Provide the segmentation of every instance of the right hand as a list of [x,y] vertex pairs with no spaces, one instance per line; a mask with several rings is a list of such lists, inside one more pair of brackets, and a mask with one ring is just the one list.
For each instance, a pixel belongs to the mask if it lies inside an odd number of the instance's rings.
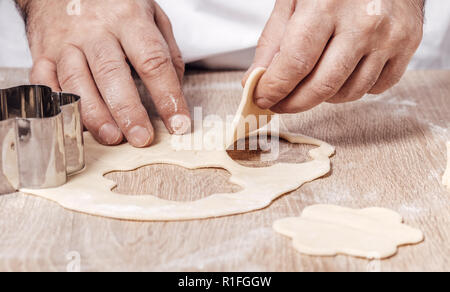
[[101,1],[81,0],[81,15],[69,16],[66,9],[69,1],[28,0],[27,31],[34,63],[30,76],[30,83],[49,85],[53,90],[70,92],[81,96],[82,116],[84,125],[100,143],[114,145],[120,143],[124,136],[134,147],[145,147],[151,144],[154,138],[154,131],[147,113],[142,104],[127,61],[134,67],[148,89],[159,114],[171,134],[184,134],[191,129],[190,114],[182,90],[181,84],[184,73],[184,66],[179,49],[175,41],[169,19],[154,0],[105,0]]

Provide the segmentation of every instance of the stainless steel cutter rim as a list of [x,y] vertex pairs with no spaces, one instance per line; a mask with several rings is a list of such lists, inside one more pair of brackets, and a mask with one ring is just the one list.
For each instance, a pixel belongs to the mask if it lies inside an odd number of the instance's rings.
[[[5,189],[4,185],[15,188],[42,188],[58,186],[66,182],[68,175],[81,171],[85,167],[84,156],[83,127],[81,122],[80,103],[80,97],[74,94],[62,92],[52,92],[51,88],[43,85],[23,85],[0,90],[0,194],[12,192],[11,188]],[[17,137],[12,139],[11,133]],[[16,146],[11,148],[11,143]],[[16,161],[16,165],[10,161]],[[6,179],[7,183],[1,181]]]

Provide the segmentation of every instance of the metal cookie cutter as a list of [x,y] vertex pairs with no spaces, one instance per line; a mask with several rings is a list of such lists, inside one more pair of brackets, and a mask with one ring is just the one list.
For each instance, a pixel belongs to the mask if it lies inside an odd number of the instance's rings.
[[10,193],[22,188],[31,188],[35,189],[57,187],[67,182],[67,176],[83,169],[85,165],[83,131],[80,110],[80,97],[72,94],[62,93],[54,93],[48,86],[28,85],[0,90],[0,194]]

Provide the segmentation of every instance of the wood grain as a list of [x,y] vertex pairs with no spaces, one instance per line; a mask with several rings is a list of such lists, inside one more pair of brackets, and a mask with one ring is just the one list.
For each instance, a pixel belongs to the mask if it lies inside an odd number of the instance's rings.
[[[450,140],[450,71],[429,71],[425,72],[409,72],[397,87],[380,96],[368,96],[364,100],[349,104],[335,105],[324,104],[309,112],[282,118],[288,128],[326,141],[337,147],[331,174],[282,197],[264,210],[242,215],[208,220],[162,223],[145,223],[114,220],[70,212],[51,202],[20,193],[0,196],[0,271],[65,271],[70,261],[65,257],[73,250],[81,256],[81,271],[364,271],[378,269],[385,271],[450,271],[450,193],[440,184],[446,161],[445,142]],[[329,258],[303,256],[292,249],[290,240],[274,233],[271,227],[275,220],[289,216],[298,216],[306,206],[319,203],[332,204],[356,208],[376,206],[393,209],[403,215],[407,224],[423,230],[427,239],[423,244],[401,248],[395,257],[376,263],[345,256]],[[226,170],[187,170],[176,166],[154,165],[126,173],[112,173],[107,176],[118,182],[117,195],[152,193],[175,200],[195,200],[216,191],[236,191],[237,186],[229,184]],[[191,108],[201,106],[205,114],[217,114],[221,116],[233,114],[239,102],[241,72],[189,73],[186,79],[185,92]],[[283,143],[279,161],[305,161],[308,147]],[[23,70],[0,69],[0,86],[5,87],[26,82],[27,71]],[[260,167],[268,165],[257,161],[260,152],[230,152],[232,158],[245,165]],[[152,105],[139,82],[145,104]]]

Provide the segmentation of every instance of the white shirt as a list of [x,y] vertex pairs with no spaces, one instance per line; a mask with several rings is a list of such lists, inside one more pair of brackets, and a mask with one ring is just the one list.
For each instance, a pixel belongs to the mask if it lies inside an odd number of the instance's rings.
[[[176,39],[181,50],[186,63],[196,62],[200,65],[210,68],[227,68],[246,69],[251,63],[257,41],[274,6],[275,0],[156,0],[168,15],[172,22]],[[423,42],[410,65],[410,69],[450,69],[450,0],[427,0],[426,13],[425,33]],[[27,44],[23,24],[12,0],[0,0],[0,67],[30,67],[32,63]]]

